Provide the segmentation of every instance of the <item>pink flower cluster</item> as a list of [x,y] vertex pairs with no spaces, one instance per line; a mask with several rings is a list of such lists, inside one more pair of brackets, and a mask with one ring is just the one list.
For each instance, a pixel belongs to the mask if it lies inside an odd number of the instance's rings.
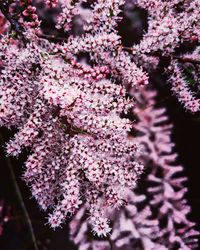
[[[172,86],[173,93],[177,96],[179,101],[183,104],[186,109],[193,113],[200,111],[200,105],[199,107],[200,100],[198,97],[199,93],[193,94],[191,92],[187,79],[181,76],[181,69],[187,61],[197,66],[197,67],[194,73],[198,75],[198,65],[200,62],[196,55],[194,59],[194,57],[196,46],[200,39],[199,27],[200,19],[200,3],[198,0],[188,1],[176,0],[178,1],[171,0],[167,1],[153,0],[147,1],[143,0],[139,0],[136,5],[148,11],[148,29],[140,42],[132,47],[133,55],[136,56],[136,60],[148,70],[151,67],[152,57],[161,62],[164,57],[169,60],[171,64],[176,64],[176,67],[165,68]],[[191,55],[191,56],[186,53],[180,55],[176,52],[185,45],[187,44],[195,50]]]
[[109,209],[108,213],[113,223],[113,229],[108,240],[107,238],[100,240],[88,234],[90,226],[85,218],[86,205],[82,207],[74,217],[70,224],[70,232],[71,238],[80,250],[108,250],[111,248],[120,250],[125,249],[165,250],[172,249],[188,250],[197,248],[197,238],[199,234],[194,228],[194,224],[188,218],[188,214],[190,213],[190,209],[184,197],[187,190],[183,185],[187,178],[183,176],[183,170],[182,166],[176,164],[177,154],[173,152],[173,144],[170,137],[171,133],[171,124],[169,124],[164,108],[155,109],[155,91],[149,90],[143,90],[141,93],[133,92],[137,101],[133,113],[138,115],[138,121],[134,126],[138,133],[137,139],[143,149],[142,153],[139,157],[147,167],[145,179],[140,180],[144,182],[140,184],[145,187],[142,191],[139,187],[134,190],[127,190],[127,199],[128,205],[118,210]]
[[[99,235],[105,235],[111,230],[105,215],[107,209],[112,206],[118,207],[124,204],[126,197],[126,188],[135,186],[138,178],[142,172],[144,166],[134,158],[138,151],[138,147],[134,140],[130,141],[128,137],[132,127],[132,123],[129,119],[124,117],[134,104],[133,99],[127,96],[126,85],[142,85],[147,83],[147,75],[130,60],[127,60],[128,56],[122,52],[118,55],[113,52],[113,60],[108,59],[108,53],[117,51],[121,43],[119,36],[112,31],[107,33],[99,32],[95,34],[90,33],[77,37],[70,36],[64,44],[55,44],[43,39],[38,31],[34,32],[36,27],[31,25],[27,26],[26,19],[16,25],[22,25],[18,31],[19,38],[24,36],[23,43],[18,39],[17,44],[13,44],[11,39],[6,35],[1,39],[2,45],[0,55],[3,62],[2,69],[0,91],[1,104],[0,115],[0,126],[16,127],[18,130],[13,139],[8,142],[6,148],[9,155],[18,156],[24,148],[29,149],[30,154],[25,164],[24,178],[31,188],[32,194],[44,210],[49,209],[49,223],[54,228],[61,225],[68,215],[74,214],[77,209],[83,202],[87,203],[94,232]],[[87,63],[77,61],[77,54],[81,52],[91,53],[91,57],[94,57],[94,66]],[[36,19],[33,15],[36,9],[30,4],[23,12],[21,18],[30,14],[30,19]],[[118,59],[117,70],[117,75],[113,63],[114,58]],[[105,58],[99,58],[101,54],[106,54]],[[113,74],[112,78],[108,78],[108,74]],[[114,77],[118,81],[117,85],[114,81]]]
[[[131,99],[126,98],[126,91],[124,85],[116,85],[108,79],[89,78],[84,75],[84,70],[81,75],[79,67],[74,67],[81,64],[70,60],[69,63],[56,55],[50,55],[50,51],[47,51],[45,47],[40,47],[35,37],[35,42],[31,42],[24,48],[18,48],[14,45],[7,45],[1,53],[5,56],[1,79],[1,110],[0,114],[1,120],[1,126],[17,126],[18,130],[14,137],[7,145],[7,153],[16,156],[25,148],[30,148],[31,152],[25,164],[26,168],[24,178],[31,187],[32,193],[43,209],[52,208],[53,212],[49,215],[49,222],[52,227],[60,226],[68,214],[73,214],[82,202],[86,201],[90,206],[91,221],[95,221],[94,230],[98,230],[96,223],[102,224],[102,212],[116,203],[121,204],[124,197],[124,188],[134,186],[143,168],[141,164],[134,160],[138,145],[133,141],[126,140],[132,124],[127,118],[119,117],[122,112],[127,112],[133,105]],[[89,69],[95,77],[100,71],[98,67]],[[105,223],[102,227],[102,234],[107,234],[109,226]],[[107,67],[100,67],[101,71],[106,71]],[[83,65],[82,68],[89,67]],[[97,73],[93,74],[95,69]]]
[[200,99],[196,99],[194,96],[194,95],[187,85],[187,80],[186,82],[183,74],[182,71],[178,65],[176,61],[172,61],[170,66],[169,69],[171,72],[172,70],[172,74],[169,80],[170,81],[172,85],[172,89],[174,93],[177,97],[180,102],[183,103],[183,104],[187,110],[189,110],[194,113],[200,111]]

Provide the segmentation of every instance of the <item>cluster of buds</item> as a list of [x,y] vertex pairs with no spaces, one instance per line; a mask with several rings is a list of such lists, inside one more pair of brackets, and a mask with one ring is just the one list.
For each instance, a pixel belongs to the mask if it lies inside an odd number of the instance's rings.
[[39,21],[38,16],[36,12],[36,7],[32,6],[33,5],[28,5],[28,6],[22,13],[22,14],[24,18],[24,19],[25,20],[21,19],[23,25],[24,24],[27,29],[30,28],[38,28],[36,27],[40,26],[41,21]]
[[55,8],[57,6],[58,2],[58,0],[45,0],[45,3],[51,8]]

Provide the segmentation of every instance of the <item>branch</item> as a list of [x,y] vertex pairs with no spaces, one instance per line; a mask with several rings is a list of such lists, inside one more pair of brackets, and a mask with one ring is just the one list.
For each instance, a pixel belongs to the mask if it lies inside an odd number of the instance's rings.
[[[160,53],[159,52],[155,52],[153,53],[147,53],[147,55],[154,56],[162,58],[171,59],[176,59],[182,62],[188,62],[196,64],[200,64],[200,60],[196,59],[197,58],[193,58],[186,56],[180,56],[176,55],[164,56]],[[123,49],[129,51],[135,51],[135,49],[130,47],[127,47],[119,46],[119,49]]]
[[198,64],[200,64],[200,60],[186,56],[185,57],[183,56],[173,56],[173,58],[178,60],[182,62],[188,62]]
[[[23,199],[21,192],[16,179],[15,174],[13,170],[11,161],[8,156],[7,158],[6,156],[6,162],[9,168],[11,175],[11,176],[15,190],[21,206],[23,212],[28,223],[28,225],[30,232],[33,243],[34,248],[35,250],[39,250],[37,244],[36,238],[34,232],[30,217],[29,216],[29,215],[24,202]],[[0,135],[0,140],[2,146],[3,144],[3,138],[1,134]]]
[[51,35],[43,34],[37,34],[38,37],[42,39],[45,39],[51,41],[51,40],[54,41],[66,41],[69,39],[65,37],[59,37]]
[[16,34],[20,36],[21,37],[23,42],[26,46],[27,42],[27,40],[24,35],[23,32],[23,28],[19,23],[18,21],[14,19],[12,15],[10,15],[9,10],[9,5],[7,1],[2,1],[0,0],[0,10],[6,19],[10,22],[11,26],[12,29],[15,30]]
[[112,241],[109,236],[108,241],[110,246],[110,250],[114,250],[113,246]]

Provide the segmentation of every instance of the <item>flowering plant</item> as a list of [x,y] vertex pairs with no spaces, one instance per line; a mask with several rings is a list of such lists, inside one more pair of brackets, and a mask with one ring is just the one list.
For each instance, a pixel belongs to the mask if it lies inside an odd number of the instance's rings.
[[[143,8],[149,12],[148,29],[139,43],[129,47],[125,47],[118,32],[118,23],[120,22],[125,1],[121,0],[72,1],[56,0],[37,1],[27,0],[0,1],[1,19],[5,27],[1,28],[0,51],[1,74],[0,79],[0,126],[18,129],[14,137],[6,145],[7,155],[18,156],[25,148],[28,153],[23,176],[30,188],[33,195],[42,209],[47,210],[49,224],[54,228],[60,226],[68,215],[73,215],[83,203],[89,212],[89,222],[95,234],[106,237],[111,231],[108,217],[110,209],[117,208],[129,204],[127,208],[133,221],[130,225],[130,237],[120,243],[116,243],[117,248],[140,236],[145,249],[151,245],[151,249],[165,249],[170,244],[172,250],[176,241],[182,249],[189,249],[194,244],[187,240],[196,232],[188,229],[192,224],[185,218],[189,211],[183,198],[185,191],[182,185],[183,178],[174,178],[174,174],[183,168],[170,168],[175,156],[172,151],[169,134],[170,125],[157,126],[166,119],[162,110],[147,109],[140,112],[141,105],[154,104],[151,91],[146,89],[151,71],[167,60],[165,68],[173,91],[185,108],[194,113],[199,111],[198,93],[193,94],[188,85],[182,67],[186,61],[199,66],[199,50],[197,45],[193,52],[182,55],[176,51],[187,43],[195,43],[199,39],[199,1],[161,1],[155,0],[133,2],[128,0],[129,6]],[[157,185],[148,190],[153,197],[151,202],[145,209],[138,212],[141,216],[134,219],[137,210],[136,203],[144,200],[140,195],[132,193],[143,170],[150,159],[155,165],[147,179]],[[151,216],[151,211],[160,207],[159,217],[141,225],[139,231],[134,231],[132,223],[141,224],[142,220],[148,220]],[[46,14],[52,8],[58,14],[52,15],[51,22],[55,25],[48,34],[44,25]],[[116,240],[117,235],[123,231],[117,221],[110,239]],[[168,225],[159,233],[159,227],[170,210],[170,216],[166,218]],[[144,136],[132,136],[135,129],[139,134],[144,132]],[[163,177],[156,176],[160,166]],[[120,220],[126,220],[123,214],[125,210],[121,211]],[[139,117],[140,123],[134,121],[133,116]],[[155,133],[154,140],[149,139],[150,134]],[[181,223],[185,224],[178,230],[177,225]],[[41,14],[38,6],[44,7]],[[157,240],[160,236],[166,243]],[[146,233],[146,226],[151,228]],[[160,149],[156,148],[159,143]],[[158,233],[153,235],[154,230]]]

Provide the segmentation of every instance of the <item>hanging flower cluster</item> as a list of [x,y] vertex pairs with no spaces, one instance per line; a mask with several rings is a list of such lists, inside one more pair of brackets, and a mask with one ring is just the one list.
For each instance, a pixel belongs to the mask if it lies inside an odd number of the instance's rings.
[[[198,74],[200,61],[199,60],[199,51],[200,29],[200,4],[199,0],[187,1],[181,0],[176,1],[168,0],[170,1],[152,0],[148,1],[140,0],[132,4],[144,9],[148,12],[148,28],[139,44],[133,46],[131,49],[136,61],[140,62],[148,71],[151,66],[154,57],[154,62],[158,60],[155,64],[162,63],[165,61],[169,61],[169,67],[166,66],[167,76],[172,86],[172,92],[189,112],[195,113],[200,111],[200,105],[199,90],[192,90],[189,82],[182,69],[186,63],[188,63],[194,66],[194,74]],[[185,53],[180,53],[179,51],[187,50],[187,46],[190,49]],[[199,78],[195,83],[199,86]]]
[[[36,9],[30,3],[29,5],[21,4],[24,9],[18,21],[13,18],[16,40],[6,35],[2,36],[0,53],[2,64],[2,70],[0,80],[0,96],[1,100],[0,113],[0,125],[10,128],[15,127],[17,131],[14,137],[6,144],[7,154],[14,156],[18,156],[24,148],[29,149],[29,156],[25,164],[24,178],[31,189],[32,194],[36,199],[41,208],[49,211],[49,223],[54,228],[60,226],[68,215],[72,215],[83,202],[87,203],[94,232],[99,235],[105,235],[111,231],[105,212],[109,206],[122,206],[126,197],[125,189],[134,187],[143,169],[143,165],[135,159],[139,147],[134,141],[129,141],[128,137],[132,127],[132,121],[125,117],[134,104],[132,98],[128,97],[126,88],[130,85],[134,86],[146,84],[148,79],[145,73],[127,58],[126,54],[121,51],[116,53],[121,42],[119,36],[112,31],[106,33],[99,30],[97,34],[90,33],[77,37],[70,36],[63,44],[50,43],[47,39],[42,39],[38,19],[34,14]],[[89,53],[95,58],[93,63],[78,61],[78,54],[80,53]],[[11,10],[16,8],[15,2],[12,6],[2,6],[2,11],[7,19],[14,14]],[[115,69],[113,63],[114,57],[118,61]],[[108,56],[113,53],[113,59]],[[105,54],[105,59],[101,56]]]
[[138,132],[137,140],[143,148],[142,161],[147,167],[144,183],[140,184],[145,188],[137,188],[134,190],[127,190],[128,198],[128,205],[118,210],[111,209],[108,211],[113,224],[113,229],[110,235],[110,241],[103,239],[100,240],[88,234],[90,226],[85,218],[85,213],[87,206],[83,206],[74,217],[70,224],[70,230],[71,238],[80,250],[109,250],[111,247],[115,249],[121,250],[125,249],[130,250],[134,249],[155,250],[177,249],[186,250],[195,249],[198,247],[197,240],[199,233],[194,228],[195,224],[188,219],[188,214],[190,213],[190,209],[184,197],[188,189],[183,186],[187,178],[182,175],[183,167],[176,163],[177,154],[173,152],[173,144],[170,139],[171,131],[171,126],[166,115],[166,110],[163,108],[155,108],[155,91],[149,90],[144,90],[139,93],[134,92],[137,101],[134,110],[134,114],[138,114],[138,122],[133,126]]

